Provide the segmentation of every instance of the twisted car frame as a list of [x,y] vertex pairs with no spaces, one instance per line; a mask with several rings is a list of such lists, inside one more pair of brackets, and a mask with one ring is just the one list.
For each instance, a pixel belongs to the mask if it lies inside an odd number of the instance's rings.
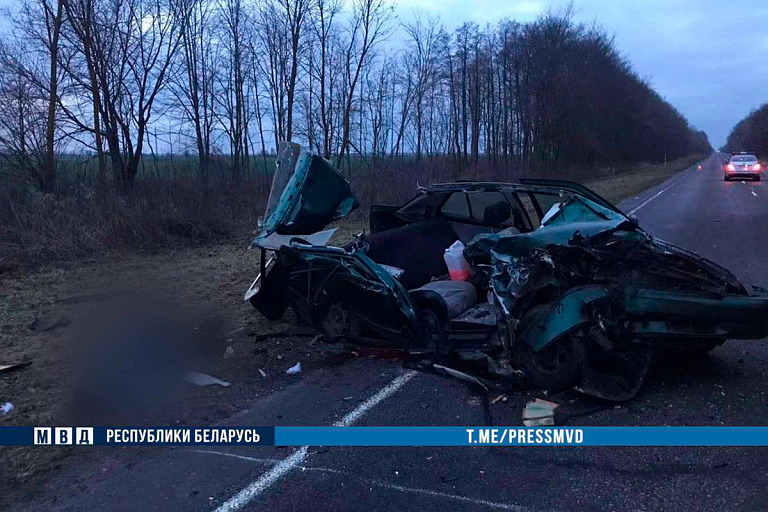
[[[402,206],[373,206],[370,213],[370,234],[360,234],[346,247],[327,246],[333,231],[323,229],[359,206],[346,179],[325,160],[293,144],[280,144],[276,171],[266,213],[253,244],[261,250],[260,272],[244,297],[268,319],[279,319],[290,306],[301,320],[313,326],[329,340],[400,348],[407,352],[409,366],[465,379],[486,387],[507,388],[528,385],[554,390],[573,388],[607,401],[630,400],[643,385],[653,354],[704,353],[731,339],[760,339],[768,335],[768,292],[740,282],[733,274],[707,259],[649,235],[617,207],[582,185],[565,181],[524,179],[516,183],[461,182],[420,187],[418,195]],[[457,239],[465,244],[464,254],[473,271],[469,281],[450,281],[442,253]]]

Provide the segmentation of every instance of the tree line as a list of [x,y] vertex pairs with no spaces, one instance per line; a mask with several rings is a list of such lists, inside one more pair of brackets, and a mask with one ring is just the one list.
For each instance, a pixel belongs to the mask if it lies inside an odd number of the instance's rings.
[[147,154],[192,154],[196,160],[195,171],[203,181],[216,166],[236,180],[265,165],[279,140],[302,142],[343,169],[361,165],[382,168],[396,159],[439,159],[462,170],[476,168],[482,159],[511,172],[543,168],[561,163],[589,166],[638,161],[660,162],[711,149],[704,133],[691,128],[685,118],[638,76],[602,28],[575,23],[569,12],[545,15],[530,24],[507,20],[483,27],[469,22],[449,31],[437,20],[418,12],[400,18],[389,0],[51,0],[24,0],[19,9],[7,15],[10,28],[0,42],[0,174],[33,183],[46,193],[54,190],[68,153],[92,154],[96,188],[130,194]]
[[725,145],[722,149],[727,152],[731,153],[742,152],[753,152],[761,157],[768,155],[768,104],[765,104],[754,110],[743,119],[736,124],[729,134]]

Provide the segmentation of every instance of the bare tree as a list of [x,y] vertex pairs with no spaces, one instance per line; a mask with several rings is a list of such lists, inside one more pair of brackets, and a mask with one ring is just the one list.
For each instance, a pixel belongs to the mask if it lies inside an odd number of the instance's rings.
[[221,17],[221,22],[225,51],[223,66],[224,72],[219,75],[220,92],[217,96],[224,113],[220,116],[223,129],[227,136],[231,153],[233,174],[236,178],[244,168],[247,143],[246,93],[245,88],[246,71],[245,66],[246,37],[245,32],[246,15],[242,0],[225,0]]
[[334,97],[338,81],[337,67],[333,59],[339,44],[338,38],[335,32],[337,27],[335,21],[342,7],[341,0],[316,0],[314,16],[312,26],[314,34],[314,38],[317,42],[317,49],[309,55],[313,64],[311,68],[316,74],[315,80],[319,87],[318,98],[319,113],[317,117],[322,139],[321,152],[325,158],[330,158],[333,151],[334,124],[333,120],[334,104]]
[[342,134],[340,146],[336,159],[337,167],[341,166],[342,159],[347,152],[350,144],[350,121],[354,103],[354,95],[364,67],[370,65],[375,47],[390,34],[392,29],[390,22],[394,14],[393,6],[384,0],[354,0],[348,36],[349,38],[345,53],[346,91],[342,117]]
[[177,64],[172,75],[170,91],[185,120],[192,125],[197,150],[199,171],[204,178],[207,176],[210,163],[216,117],[215,90],[217,74],[218,45],[213,44],[216,31],[214,21],[214,3],[210,0],[186,0],[184,8],[188,14],[187,21],[182,28],[181,47]]
[[153,2],[145,0],[130,0],[115,2],[104,0],[74,0],[85,2],[77,13],[79,30],[75,30],[79,50],[86,54],[89,69],[90,91],[94,108],[98,110],[98,126],[89,127],[80,121],[82,127],[92,130],[105,140],[116,188],[123,193],[129,193],[132,189],[139,166],[155,104],[168,79],[168,70],[179,47],[187,16],[182,3],[176,0],[160,0]]
[[[14,92],[10,95],[15,98],[15,108],[20,108],[24,105],[36,111],[38,106],[29,104],[29,100],[46,106],[44,145],[35,149],[41,153],[36,163],[28,162],[24,165],[42,192],[53,192],[56,183],[57,109],[59,84],[61,80],[59,64],[59,43],[64,17],[63,0],[52,2],[47,0],[24,1],[18,12],[12,19],[14,30],[15,43],[3,46],[0,56],[4,73],[19,75],[17,80],[10,79],[7,85]],[[25,144],[21,144],[18,149],[23,151],[17,155],[28,154],[26,150],[32,149]],[[31,118],[26,124],[29,129],[34,123]],[[25,83],[28,91],[18,90]]]
[[[44,104],[35,93],[36,88],[24,74],[18,73],[16,62],[3,58],[0,65],[0,173],[15,181],[32,181],[43,190],[45,179],[44,170],[47,159],[46,150],[46,132],[47,112]],[[1,49],[4,56],[15,49],[4,44]],[[16,52],[20,49],[15,47]]]
[[[421,159],[424,131],[424,122],[425,100],[429,91],[434,92],[435,82],[440,79],[438,72],[441,62],[441,50],[445,47],[440,43],[447,37],[440,28],[438,19],[427,18],[423,20],[423,13],[416,11],[413,22],[403,25],[408,38],[407,66],[414,71],[414,121],[416,132],[416,158]],[[435,99],[431,95],[430,100]]]

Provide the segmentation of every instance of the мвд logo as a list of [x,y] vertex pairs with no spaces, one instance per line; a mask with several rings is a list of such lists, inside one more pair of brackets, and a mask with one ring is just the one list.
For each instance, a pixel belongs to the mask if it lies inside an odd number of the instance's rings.
[[33,434],[33,441],[35,445],[92,445],[94,441],[94,431],[93,427],[35,427]]

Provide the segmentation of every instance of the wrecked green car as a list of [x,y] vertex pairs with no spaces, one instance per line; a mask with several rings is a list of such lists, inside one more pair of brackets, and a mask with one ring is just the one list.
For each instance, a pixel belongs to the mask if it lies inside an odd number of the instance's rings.
[[[531,385],[552,390],[576,389],[604,400],[621,401],[631,399],[643,385],[653,354],[705,353],[730,338],[757,339],[768,336],[768,291],[741,283],[730,272],[700,256],[650,236],[612,204],[580,184],[549,180],[522,180],[518,183],[461,182],[423,187],[417,196],[400,207],[373,206],[370,213],[370,234],[362,234],[346,247],[327,246],[333,230],[322,231],[328,224],[347,215],[358,206],[346,179],[326,161],[294,144],[281,144],[267,210],[253,245],[261,250],[260,273],[244,297],[268,319],[279,319],[289,306],[329,342],[340,341],[404,349],[410,366],[468,380],[484,387],[511,388]],[[460,248],[471,275],[465,280],[450,280],[444,252]]]

